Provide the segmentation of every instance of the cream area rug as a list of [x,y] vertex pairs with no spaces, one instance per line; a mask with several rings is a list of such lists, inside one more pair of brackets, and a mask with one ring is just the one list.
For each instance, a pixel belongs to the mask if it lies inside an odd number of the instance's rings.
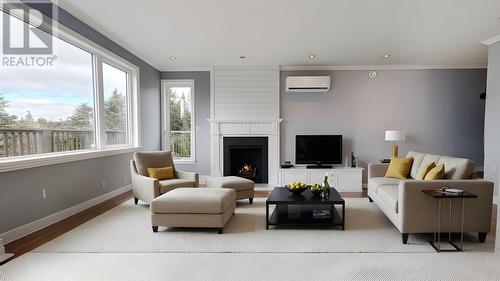
[[[429,235],[411,235],[407,245],[402,244],[400,233],[378,208],[374,203],[369,203],[367,198],[346,198],[346,230],[334,229],[305,229],[275,228],[265,229],[265,199],[256,199],[252,206],[246,201],[238,202],[236,212],[224,229],[224,234],[219,234],[213,229],[160,228],[159,232],[153,233],[151,229],[149,207],[145,205],[135,205],[130,200],[38,248],[33,252],[44,253],[359,253],[416,253],[435,252],[428,243]],[[485,244],[477,243],[476,235],[466,235],[466,251],[473,252],[494,251],[494,241],[490,236]]]

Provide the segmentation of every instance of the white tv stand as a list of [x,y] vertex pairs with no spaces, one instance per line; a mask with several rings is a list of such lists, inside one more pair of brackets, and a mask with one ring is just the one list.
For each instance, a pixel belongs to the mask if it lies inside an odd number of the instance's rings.
[[325,174],[329,172],[329,182],[330,186],[334,187],[340,192],[362,192],[362,174],[363,168],[359,167],[354,168],[348,167],[336,167],[324,169],[308,169],[304,166],[285,169],[282,167],[279,171],[279,184],[283,186],[291,182],[297,181],[308,184],[323,183]]

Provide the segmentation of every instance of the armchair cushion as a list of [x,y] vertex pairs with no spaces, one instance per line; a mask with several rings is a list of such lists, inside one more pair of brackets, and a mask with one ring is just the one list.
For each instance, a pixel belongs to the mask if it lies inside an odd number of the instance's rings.
[[174,172],[172,167],[165,167],[163,168],[147,168],[148,174],[149,172],[150,177],[155,178],[159,180],[175,179],[175,177]]
[[137,171],[141,175],[149,177],[149,173],[147,169],[152,168],[171,167],[175,170],[171,152],[169,151],[158,151],[154,152],[137,152],[134,154],[134,158]]
[[168,192],[174,189],[182,187],[196,187],[195,181],[193,181],[185,179],[170,179],[168,180],[163,180],[159,181],[160,189],[160,193],[163,194]]

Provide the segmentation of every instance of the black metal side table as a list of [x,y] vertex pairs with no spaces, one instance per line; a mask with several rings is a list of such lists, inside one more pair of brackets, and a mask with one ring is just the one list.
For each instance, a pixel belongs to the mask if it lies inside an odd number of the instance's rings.
[[[428,241],[431,245],[437,252],[446,251],[463,251],[464,249],[463,243],[464,237],[464,228],[465,206],[465,199],[470,198],[477,198],[477,195],[466,191],[459,193],[455,193],[445,192],[438,190],[422,190],[422,192],[436,199],[436,207],[434,224],[433,241]],[[452,220],[452,199],[461,199],[462,203],[461,212],[461,220],[460,243],[460,248],[452,241],[451,236],[451,228],[449,228],[448,235],[448,241],[446,241],[454,247],[454,249],[441,249],[441,216],[442,200],[449,200],[449,217],[448,219],[451,226]]]

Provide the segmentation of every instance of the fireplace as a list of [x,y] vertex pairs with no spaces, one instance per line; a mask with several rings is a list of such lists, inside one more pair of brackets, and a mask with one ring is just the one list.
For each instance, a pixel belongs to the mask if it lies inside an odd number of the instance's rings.
[[268,183],[268,137],[223,137],[223,144],[224,147],[223,152],[224,166],[223,168],[224,176],[237,176],[249,179],[257,183]]

